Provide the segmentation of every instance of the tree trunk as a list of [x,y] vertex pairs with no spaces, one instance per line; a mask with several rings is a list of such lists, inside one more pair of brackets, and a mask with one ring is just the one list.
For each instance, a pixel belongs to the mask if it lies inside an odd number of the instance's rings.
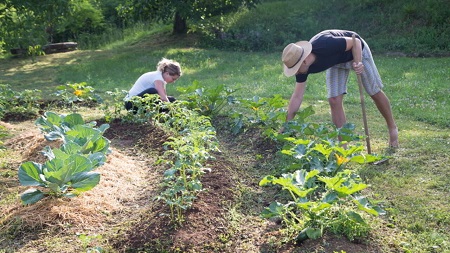
[[173,26],[173,33],[176,34],[183,34],[187,33],[187,25],[186,18],[181,17],[179,13],[177,11],[175,14]]

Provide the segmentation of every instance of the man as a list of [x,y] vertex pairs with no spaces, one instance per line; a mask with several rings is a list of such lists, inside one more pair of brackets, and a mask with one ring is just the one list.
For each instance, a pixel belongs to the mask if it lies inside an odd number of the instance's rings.
[[[375,103],[378,109],[385,120],[389,131],[389,145],[392,147],[398,147],[398,132],[396,124],[394,120],[389,100],[382,90],[383,85],[379,74],[373,59],[370,49],[364,40],[355,32],[342,30],[325,30],[312,37],[310,41],[301,41],[287,45],[283,51],[282,58],[285,76],[296,76],[296,85],[288,106],[286,121],[292,120],[299,109],[302,102],[306,86],[307,78],[310,73],[318,73],[326,70],[326,79],[328,95],[328,99],[331,110],[332,122],[339,128],[343,126],[346,122],[346,118],[343,106],[343,98],[347,91],[347,85],[348,77],[351,67],[358,74],[360,74],[365,89]],[[353,63],[352,47],[356,47],[356,53],[363,62]],[[353,33],[356,38],[354,44],[352,38]]]

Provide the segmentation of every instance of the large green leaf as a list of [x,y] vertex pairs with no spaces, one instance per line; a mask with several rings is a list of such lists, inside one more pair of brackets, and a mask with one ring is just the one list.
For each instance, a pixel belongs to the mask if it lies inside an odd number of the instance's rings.
[[54,158],[45,162],[43,166],[43,172],[46,177],[51,176],[47,173],[58,171],[61,170],[64,165],[64,158],[62,159],[58,158]]
[[357,205],[358,209],[359,209],[375,216],[381,215],[385,214],[385,211],[378,207],[377,208],[373,208],[373,206],[372,206],[367,198],[363,196],[358,196],[352,201]]
[[44,184],[43,180],[39,176],[43,173],[42,170],[42,165],[34,162],[29,161],[24,163],[20,166],[18,174],[20,184],[26,186],[43,186]]
[[349,178],[344,177],[340,176],[343,174],[339,174],[333,177],[318,177],[319,180],[325,183],[328,188],[337,192],[340,198],[341,197],[342,197],[350,195],[360,191],[368,187],[367,186],[367,185],[363,183],[356,183],[349,180]]
[[308,237],[312,239],[317,239],[321,237],[322,235],[322,230],[319,228],[312,228],[310,227],[305,229],[307,230],[305,231]]
[[357,213],[353,211],[348,211],[350,212],[347,212],[348,217],[352,220],[358,223],[362,224],[366,224],[366,223],[362,217]]
[[82,153],[86,154],[90,153],[101,152],[106,154],[109,153],[109,146],[110,142],[104,137],[100,136],[100,138],[95,139],[87,140],[84,146],[83,147]]
[[76,154],[77,154],[81,153],[82,147],[76,143],[70,141],[65,143],[61,146],[61,151],[69,155]]
[[[72,155],[67,159],[62,162],[62,166],[54,170],[49,170],[46,174],[47,179],[52,182],[57,183],[61,186],[69,182],[75,174],[82,172],[86,172],[93,169],[92,164],[89,159],[81,155]],[[45,164],[53,165],[54,163],[60,166],[61,164],[61,159],[54,159],[51,161],[49,161]]]
[[106,158],[105,154],[104,154],[100,152],[95,152],[97,153],[90,154],[88,157],[92,164],[92,167],[95,168],[96,168],[102,165],[106,162]]
[[84,125],[76,125],[70,130],[66,132],[67,135],[72,136],[78,138],[83,138],[90,137],[95,139],[96,137],[93,136],[100,136],[101,134],[102,133],[98,130],[88,126]]
[[273,202],[268,206],[270,207],[266,207],[261,214],[262,217],[267,218],[275,217],[280,216],[285,212],[283,211],[287,208],[284,205],[278,202]]
[[86,157],[82,155],[74,155],[65,161],[65,164],[71,172],[71,176],[81,172],[87,172],[92,170],[93,168],[91,161]]
[[21,195],[21,199],[24,204],[33,204],[45,197],[45,195],[42,191],[32,188],[27,190]]
[[77,125],[81,125],[85,124],[84,120],[83,120],[81,115],[77,113],[67,115],[64,119],[64,124],[72,128]]
[[35,125],[37,125],[43,132],[47,132],[47,133],[53,130],[54,129],[53,126],[58,126],[61,124],[62,120],[62,119],[58,114],[51,112],[47,111],[49,112],[45,112],[44,115],[39,118],[35,121]]
[[314,186],[314,177],[320,173],[318,170],[313,170],[309,172],[308,172],[305,170],[298,170],[293,173],[294,184],[299,185],[300,185],[306,188],[310,188]]
[[65,141],[65,137],[63,131],[58,127],[53,127],[57,129],[57,130],[49,132],[49,133],[44,135],[45,139],[49,141],[54,141],[60,139],[64,141]]
[[72,185],[71,186],[76,191],[74,192],[79,193],[90,190],[98,184],[100,180],[100,174],[96,172],[83,172],[75,175],[74,176],[71,181]]
[[110,125],[108,124],[103,124],[97,129],[102,133],[104,133],[108,128],[109,130]]

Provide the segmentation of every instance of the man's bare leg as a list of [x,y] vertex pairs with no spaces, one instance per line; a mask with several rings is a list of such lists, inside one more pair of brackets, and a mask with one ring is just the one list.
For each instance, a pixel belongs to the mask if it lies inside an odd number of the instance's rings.
[[336,126],[336,127],[340,128],[344,125],[347,120],[345,116],[344,106],[343,102],[344,98],[344,95],[340,95],[336,97],[329,98],[328,101],[330,103],[331,115],[331,119]]
[[328,99],[330,107],[331,112],[332,122],[339,128],[343,127],[343,126],[346,122],[346,117],[343,105],[343,95],[338,95],[340,96],[330,98]]
[[[330,107],[332,120],[332,121],[338,129],[339,128],[343,127],[346,122],[346,117],[343,105],[343,95],[339,95],[341,96],[333,97],[328,99]],[[342,140],[341,136],[338,136],[339,141],[343,141]],[[347,148],[347,144],[343,144],[342,147]]]
[[390,147],[397,147],[399,146],[398,139],[398,129],[394,120],[393,116],[389,99],[387,97],[383,91],[381,91],[371,96],[371,97],[375,103],[378,109],[384,118],[386,122],[389,132],[389,143]]

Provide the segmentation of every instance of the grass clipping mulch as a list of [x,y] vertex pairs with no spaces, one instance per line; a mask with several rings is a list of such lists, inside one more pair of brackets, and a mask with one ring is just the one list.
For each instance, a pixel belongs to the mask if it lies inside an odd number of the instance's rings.
[[[129,156],[122,154],[118,150],[112,149],[112,153],[108,157],[107,162],[102,166],[95,170],[101,174],[100,183],[91,190],[73,198],[46,198],[35,204],[26,206],[22,204],[19,195],[15,204],[7,206],[7,210],[2,210],[2,216],[0,220],[0,224],[5,225],[15,223],[18,218],[23,226],[31,228],[56,227],[56,226],[69,227],[83,229],[101,228],[108,218],[113,216],[117,219],[117,215],[124,214],[129,207],[135,209],[138,204],[137,200],[142,198],[139,195],[145,182],[149,170],[146,161],[141,161]],[[22,161],[33,161],[41,163],[45,161],[40,153],[44,147],[49,145],[54,146],[55,145],[45,140],[39,131],[29,131],[18,135],[8,140],[5,144],[16,152],[22,157]],[[18,182],[17,189],[18,194],[25,191],[27,187],[20,186]],[[0,206],[1,209],[5,208]]]

